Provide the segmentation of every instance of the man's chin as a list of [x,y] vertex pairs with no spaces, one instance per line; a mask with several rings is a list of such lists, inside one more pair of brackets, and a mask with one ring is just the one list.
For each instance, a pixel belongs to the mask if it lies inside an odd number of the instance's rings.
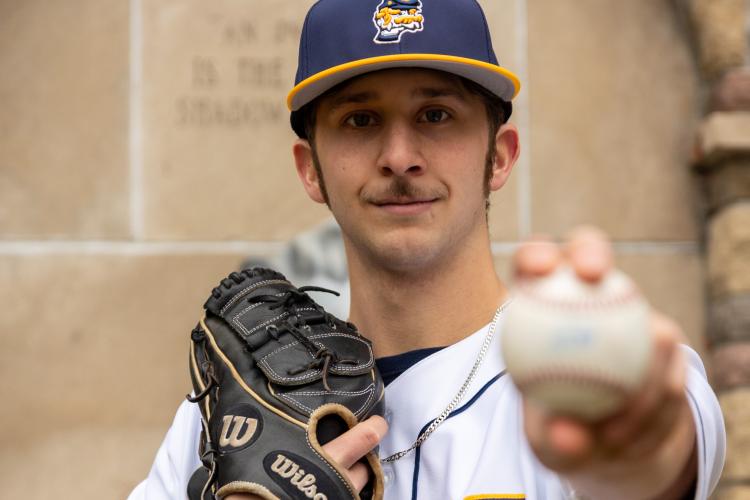
[[401,237],[376,243],[371,249],[375,264],[383,268],[404,273],[421,272],[435,266],[441,255],[441,246],[431,238]]

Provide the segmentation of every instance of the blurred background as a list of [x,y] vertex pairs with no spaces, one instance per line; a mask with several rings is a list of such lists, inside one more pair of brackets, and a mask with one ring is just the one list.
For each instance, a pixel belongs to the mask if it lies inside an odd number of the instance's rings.
[[[293,139],[283,98],[293,84],[299,30],[310,1],[201,0],[0,0],[0,399],[0,467],[4,498],[123,498],[145,476],[180,401],[190,389],[187,367],[188,336],[213,285],[244,261],[272,263],[293,275],[295,281],[347,289],[342,252],[327,210],[308,201],[295,175],[290,150]],[[492,198],[490,225],[498,272],[507,278],[511,252],[522,238],[538,232],[561,238],[572,226],[586,222],[603,227],[614,239],[619,265],[632,275],[657,307],[678,319],[705,361],[725,412],[729,435],[729,455],[718,499],[750,499],[750,74],[748,69],[748,0],[483,0],[499,60],[519,75],[523,86],[512,119],[521,129],[523,153],[510,183]],[[333,307],[345,316],[346,297]]]

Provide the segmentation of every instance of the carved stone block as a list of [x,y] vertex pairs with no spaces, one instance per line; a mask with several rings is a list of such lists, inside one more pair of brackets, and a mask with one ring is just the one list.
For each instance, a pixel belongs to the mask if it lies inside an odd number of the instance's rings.
[[710,79],[716,78],[728,69],[739,66],[744,63],[747,50],[746,28],[747,8],[745,0],[691,0],[691,13],[696,29],[700,63],[704,75]]
[[745,66],[740,68],[731,69],[719,80],[712,90],[711,103],[711,109],[714,111],[750,111],[750,67]]
[[698,83],[692,55],[673,19],[674,13],[668,2],[638,1],[603,2],[599,1],[556,0],[528,2],[528,68],[531,77],[522,91],[530,95],[532,143],[522,145],[530,148],[531,167],[531,226],[534,231],[562,236],[573,225],[587,222],[603,228],[616,240],[696,240],[699,234],[698,224],[690,208],[694,196],[689,172],[683,167],[688,161],[695,119],[695,103],[698,98]]
[[741,388],[725,392],[719,395],[719,401],[721,405],[725,421],[727,436],[727,455],[723,475],[724,479],[730,482],[734,480],[747,480],[750,476],[750,424],[750,388]]
[[750,341],[746,342],[734,342],[721,345],[713,350],[711,354],[711,359],[712,385],[718,390],[723,390],[746,386],[750,388]]
[[716,212],[723,207],[735,202],[750,198],[750,150],[746,155],[731,157],[704,171],[704,185],[709,212]]
[[730,157],[750,154],[750,112],[715,112],[706,117],[699,130],[697,146],[697,159],[703,168],[716,165]]
[[747,500],[750,496],[750,486],[740,484],[738,485],[729,485],[718,488],[712,497],[712,500]]
[[715,298],[721,298],[736,294],[750,292],[750,200],[733,204],[725,208],[712,218],[709,224],[708,270],[711,295]]
[[715,345],[730,341],[750,341],[750,293],[729,296],[723,299],[714,301],[709,308],[709,324],[708,329],[710,342]]
[[[0,466],[4,472],[3,497],[35,500],[64,498],[68,495],[60,492],[75,492],[75,500],[99,500],[105,498],[126,499],[134,486],[146,477],[154,459],[155,452],[163,439],[173,416],[174,411],[159,424],[147,425],[115,425],[101,426],[81,425],[51,433],[44,432],[39,439],[20,443],[4,441],[0,454]],[[39,480],[37,467],[46,471],[45,480]],[[162,396],[176,407],[178,401]]]
[[1,2],[0,7],[0,166],[0,231],[3,239],[120,239],[129,236],[128,187],[128,2],[108,0],[84,0],[60,3],[30,0],[21,2]]
[[328,213],[325,206],[316,204],[307,198],[297,177],[291,153],[294,135],[290,129],[285,97],[292,84],[297,61],[299,34],[309,0],[276,5],[272,8],[257,0],[242,1],[218,0],[212,2],[165,0],[143,3],[143,129],[144,231],[146,239],[189,240],[212,240],[231,239],[268,240],[285,239],[325,218]]
[[[3,383],[2,397],[15,403],[3,409],[3,421],[8,424],[0,432],[1,443],[43,441],[50,435],[78,426],[168,425],[185,390],[186,380],[185,360],[189,332],[202,314],[202,305],[214,285],[240,262],[243,254],[146,255],[142,256],[69,254],[50,256],[0,256],[0,301],[5,305],[0,320],[0,361],[5,378],[13,376],[13,383]],[[37,430],[33,433],[18,433],[21,427]],[[129,381],[123,384],[124,373]]]

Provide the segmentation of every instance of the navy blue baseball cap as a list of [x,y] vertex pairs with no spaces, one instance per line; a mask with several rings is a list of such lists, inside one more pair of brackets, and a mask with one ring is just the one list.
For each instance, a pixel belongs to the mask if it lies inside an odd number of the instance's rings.
[[424,68],[440,70],[460,76],[477,83],[508,103],[516,96],[520,88],[520,81],[514,73],[500,66],[494,53],[485,15],[476,0],[319,0],[311,8],[306,17],[300,39],[298,68],[294,87],[287,96],[287,105],[293,113],[341,82],[358,75],[389,68]]

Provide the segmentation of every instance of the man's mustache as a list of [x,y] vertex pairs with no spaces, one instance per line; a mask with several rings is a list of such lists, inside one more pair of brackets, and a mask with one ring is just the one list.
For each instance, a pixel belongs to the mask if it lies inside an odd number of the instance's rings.
[[422,187],[410,180],[402,177],[394,177],[385,187],[364,189],[361,194],[361,198],[366,202],[376,204],[381,204],[392,203],[398,201],[406,202],[413,201],[430,201],[446,197],[448,191],[443,187]]

